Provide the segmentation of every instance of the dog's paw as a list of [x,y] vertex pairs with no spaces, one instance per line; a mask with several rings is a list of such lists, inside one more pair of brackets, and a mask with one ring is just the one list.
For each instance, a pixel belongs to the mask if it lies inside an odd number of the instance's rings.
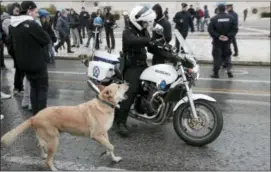
[[118,162],[117,163],[121,161],[122,159],[122,157],[115,157],[112,159],[114,162]]
[[46,159],[48,155],[45,153],[43,154],[41,154],[41,158],[44,159]]
[[52,168],[51,166],[51,171],[58,171],[58,169],[57,168],[53,166]]

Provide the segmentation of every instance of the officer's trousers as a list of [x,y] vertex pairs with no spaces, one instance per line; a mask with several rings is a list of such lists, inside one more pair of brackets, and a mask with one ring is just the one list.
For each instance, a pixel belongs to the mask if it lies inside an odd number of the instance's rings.
[[124,76],[124,80],[129,84],[129,88],[126,94],[128,98],[122,102],[120,104],[120,108],[118,109],[116,109],[115,114],[116,122],[122,123],[126,123],[129,113],[131,107],[134,102],[137,95],[141,88],[140,77],[141,74],[146,67],[133,67],[131,68],[125,69]]
[[227,66],[227,70],[230,71],[232,66],[231,59],[231,54],[230,43],[226,43],[214,42],[213,45],[212,56],[213,54],[213,72],[217,74],[222,64],[223,61],[224,63],[224,65]]

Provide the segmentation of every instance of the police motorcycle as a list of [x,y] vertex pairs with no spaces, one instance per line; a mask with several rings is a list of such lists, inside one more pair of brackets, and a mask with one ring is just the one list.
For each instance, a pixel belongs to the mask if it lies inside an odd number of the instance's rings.
[[[164,51],[168,60],[174,63],[174,65],[166,64],[160,64],[148,67],[143,72],[140,77],[142,91],[138,95],[130,111],[129,116],[135,119],[158,125],[161,125],[166,122],[169,118],[173,116],[173,123],[175,131],[180,138],[181,139],[188,144],[194,146],[203,146],[212,142],[220,135],[223,127],[223,117],[221,112],[216,104],[216,100],[204,94],[192,94],[192,88],[199,77],[199,66],[196,62],[195,58],[189,54],[181,55],[176,54],[171,45],[152,45],[152,46]],[[88,73],[89,80],[88,81],[90,88],[99,93],[98,85],[108,85],[114,82],[118,83],[122,81],[122,74],[126,58],[120,53],[120,55],[97,51],[91,61],[89,62]],[[179,32],[175,29],[175,35],[180,42],[180,44],[184,43],[184,39]],[[163,32],[162,27],[157,24],[154,29],[157,33],[162,34]],[[174,103],[175,107],[171,107],[172,103]]]

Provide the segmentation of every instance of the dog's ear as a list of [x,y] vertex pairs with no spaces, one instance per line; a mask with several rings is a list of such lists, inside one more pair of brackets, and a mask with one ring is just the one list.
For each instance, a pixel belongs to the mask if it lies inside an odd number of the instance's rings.
[[114,97],[112,95],[112,91],[110,89],[106,89],[108,90],[105,90],[104,95],[105,97],[109,98]]
[[105,88],[105,86],[101,85],[97,85],[97,86],[99,89],[101,93]]

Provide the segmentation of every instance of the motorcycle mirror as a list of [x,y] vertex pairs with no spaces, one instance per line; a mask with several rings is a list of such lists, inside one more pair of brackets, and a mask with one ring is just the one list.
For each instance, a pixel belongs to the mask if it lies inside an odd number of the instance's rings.
[[160,24],[156,24],[154,28],[153,27],[153,32],[154,30],[157,34],[162,35],[163,35],[163,31],[165,30],[163,28]]

